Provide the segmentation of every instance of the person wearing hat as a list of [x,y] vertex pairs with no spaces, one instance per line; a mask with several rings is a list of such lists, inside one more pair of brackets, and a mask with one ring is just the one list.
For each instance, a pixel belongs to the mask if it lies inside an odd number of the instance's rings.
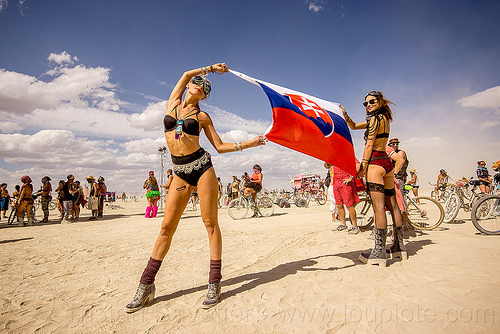
[[51,194],[52,189],[51,182],[50,184],[51,179],[49,176],[45,176],[41,179],[42,185],[40,189],[41,195],[41,206],[44,216],[43,220],[39,223],[48,223],[49,215],[49,207],[48,209],[49,204],[52,199]]
[[105,183],[103,182],[105,181],[104,177],[100,176],[97,180],[97,188],[98,206],[98,210],[97,217],[103,217],[103,213],[104,203],[105,193],[107,192],[107,188]]
[[24,211],[28,212],[27,213],[28,219],[28,225],[33,225],[33,213],[32,209],[34,201],[32,196],[33,190],[32,181],[30,177],[26,175],[20,179],[23,184],[20,189],[17,210],[17,219],[20,226],[24,226]]
[[448,184],[449,178],[447,173],[446,170],[442,169],[441,169],[439,174],[437,178],[437,181],[435,189],[437,194],[437,197],[440,198],[442,194],[440,196],[440,192],[443,193],[444,193],[446,188]]
[[397,181],[399,185],[401,190],[404,189],[404,185],[406,184],[407,178],[407,170],[409,163],[406,152],[402,150],[399,149],[399,146],[400,142],[398,138],[393,138],[389,140],[388,146],[391,146],[397,154],[398,154],[404,159],[403,164],[401,168],[394,176]]
[[91,210],[91,216],[89,220],[97,220],[99,202],[98,195],[98,187],[94,177],[89,175],[86,179],[89,184],[90,189],[88,199],[88,209]]
[[412,190],[415,197],[419,196],[418,195],[418,191],[419,185],[418,177],[415,169],[413,168],[409,170],[410,174],[410,180],[407,181],[407,184],[411,185],[413,187]]
[[237,177],[237,176],[234,175],[232,176],[233,180],[230,187],[231,187],[231,191],[230,196],[231,200],[238,198],[239,193],[240,181]]
[[69,223],[70,215],[72,213],[73,209],[73,193],[72,193],[74,185],[73,183],[74,179],[74,176],[70,173],[67,177],[67,181],[63,184],[61,195],[63,211],[63,218],[61,222],[61,224]]
[[145,214],[145,218],[156,217],[158,209],[157,203],[160,196],[159,186],[154,174],[154,171],[150,171],[148,179],[146,179],[144,183],[143,188],[147,190],[146,197],[148,201],[148,204],[146,208]]

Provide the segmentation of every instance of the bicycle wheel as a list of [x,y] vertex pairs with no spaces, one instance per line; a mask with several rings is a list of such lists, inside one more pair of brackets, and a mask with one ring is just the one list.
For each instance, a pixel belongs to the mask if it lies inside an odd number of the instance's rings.
[[13,205],[12,207],[11,205],[11,210],[10,214],[8,218],[8,225],[14,224],[13,223],[17,216],[17,207]]
[[432,199],[437,200],[438,200],[438,195],[436,190],[432,190],[430,196]]
[[48,205],[48,209],[51,210],[55,210],[57,207],[57,202],[55,200],[51,200]]
[[324,205],[326,203],[327,199],[327,198],[326,194],[322,191],[320,192],[319,192],[314,196],[316,196],[315,198],[318,204],[320,205]]
[[257,200],[257,208],[259,212],[263,217],[267,217],[272,215],[274,211],[274,207],[272,199],[266,196]]
[[357,225],[360,229],[364,230],[368,228],[369,226],[373,224],[374,220],[374,214],[372,205],[369,199],[367,198],[362,198],[355,206]]
[[471,215],[472,222],[475,227],[481,232],[485,234],[492,235],[496,235],[500,234],[500,195],[488,195],[482,197],[475,202],[472,208]]
[[230,216],[234,219],[238,220],[243,218],[247,215],[248,211],[248,205],[247,201],[240,197],[240,198],[232,200],[229,204],[228,207],[228,212]]
[[424,230],[431,230],[436,228],[443,222],[445,215],[444,209],[439,202],[429,197],[419,196],[420,197],[410,198],[407,202],[407,206],[408,220],[411,225],[417,229]]
[[459,210],[461,206],[461,200],[457,193],[451,193],[448,197],[444,204],[443,208],[445,212],[445,216],[443,221],[446,223],[450,223],[451,222],[457,217]]

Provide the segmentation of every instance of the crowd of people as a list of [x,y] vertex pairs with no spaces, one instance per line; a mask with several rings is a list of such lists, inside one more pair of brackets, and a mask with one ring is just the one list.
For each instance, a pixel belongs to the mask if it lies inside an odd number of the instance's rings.
[[[477,161],[476,177],[477,178],[469,181],[465,176],[456,181],[455,184],[461,186],[470,183],[479,187],[481,193],[489,194],[500,190],[500,160],[493,162],[491,169],[495,172],[494,176],[490,173],[484,160]],[[438,197],[442,196],[445,193],[447,186],[453,182],[445,169],[441,169],[437,177],[436,184],[434,189]]]
[[[173,237],[183,212],[191,198],[194,208],[199,200],[201,217],[208,235],[209,247],[209,262],[208,289],[200,306],[205,310],[219,303],[221,292],[222,266],[222,236],[218,221],[218,213],[224,188],[220,178],[216,177],[210,154],[200,146],[199,133],[203,130],[209,142],[218,153],[237,152],[266,144],[265,136],[258,136],[245,142],[227,143],[220,138],[209,115],[200,109],[199,103],[210,95],[212,87],[206,75],[210,73],[227,73],[228,69],[224,62],[184,72],[168,99],[166,113],[163,120],[165,138],[171,157],[173,168],[168,171],[166,185],[160,185],[152,170],[143,184],[148,202],[145,212],[145,218],[156,218],[161,187],[167,192],[163,219],[159,233],[141,277],[134,297],[125,307],[125,311],[131,313],[139,310],[152,301],[155,295],[155,278],[170,248]],[[404,240],[405,205],[401,190],[410,185],[418,196],[419,180],[415,169],[407,170],[409,163],[406,153],[399,148],[400,141],[396,138],[389,139],[392,117],[391,102],[379,91],[372,91],[365,95],[363,105],[366,110],[366,121],[356,123],[349,116],[344,107],[340,106],[348,126],[353,130],[365,130],[365,145],[361,161],[352,161],[356,166],[356,174],[348,173],[337,167],[327,164],[332,204],[332,219],[340,221],[336,231],[347,230],[349,234],[359,234],[354,207],[359,200],[358,191],[364,186],[373,206],[375,226],[373,230],[374,247],[367,252],[360,252],[359,259],[364,263],[385,267],[388,258],[399,258],[405,261],[408,257]],[[106,188],[103,178],[87,177],[89,193],[86,197],[82,188],[72,175],[68,175],[66,181],[61,180],[55,190],[63,224],[78,219],[81,205],[88,201],[88,208],[93,212],[89,219],[94,220],[103,215],[103,205]],[[18,221],[22,224],[26,211],[29,226],[33,223],[32,209],[34,196],[42,195],[42,208],[45,222],[49,220],[48,204],[51,199],[51,179],[47,176],[42,179],[42,185],[38,193],[34,193],[31,179],[26,175],[20,179],[23,184],[16,193]],[[262,168],[255,163],[251,177],[246,173],[239,179],[235,175],[227,188],[231,199],[246,195],[255,206],[256,195],[262,190],[263,177]],[[491,179],[483,162],[478,162],[478,178],[481,183],[481,190],[487,191]],[[386,209],[392,214],[393,238],[391,246],[386,249],[387,225]],[[9,197],[7,185],[2,184],[2,212],[5,218],[4,199]],[[447,174],[443,169],[438,178],[438,184],[447,183]],[[352,226],[347,228],[345,212],[347,208]]]
[[[84,186],[88,190],[86,195],[84,190],[79,181],[70,173],[65,180],[60,180],[58,184],[57,188],[53,189],[50,176],[44,176],[41,180],[41,185],[39,190],[35,191],[30,177],[26,175],[20,178],[22,185],[16,185],[12,195],[9,194],[7,183],[2,183],[0,192],[1,198],[0,206],[1,208],[2,218],[7,218],[7,212],[11,206],[16,214],[18,226],[25,226],[25,217],[27,217],[27,226],[37,223],[48,223],[50,214],[49,205],[53,199],[52,192],[56,194],[56,204],[59,211],[62,224],[68,223],[79,220],[81,207],[87,207],[91,212],[90,220],[95,220],[99,217],[103,217],[104,199],[107,190],[104,179],[101,175],[97,180],[92,176],[85,177],[88,185]],[[34,202],[39,197],[43,215],[43,219],[37,222],[34,216]]]

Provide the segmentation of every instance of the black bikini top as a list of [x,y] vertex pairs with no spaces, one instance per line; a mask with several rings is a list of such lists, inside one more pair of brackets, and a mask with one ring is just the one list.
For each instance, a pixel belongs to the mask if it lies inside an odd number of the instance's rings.
[[[387,108],[383,107],[369,114],[366,119],[367,121],[367,129],[365,132],[364,136],[365,142],[367,141],[369,134],[374,133],[372,132],[377,131],[378,127],[382,124],[382,115],[384,115],[388,112]],[[375,136],[375,139],[384,138],[389,138],[389,132],[385,132],[380,133]],[[374,122],[370,123],[371,121],[372,118],[374,118]],[[370,124],[371,124],[372,127],[370,129]]]
[[[196,115],[196,119],[192,118],[181,119],[182,121],[182,130],[184,133],[196,136],[199,136],[200,131],[199,129],[198,114],[201,112],[198,109],[197,112],[191,115]],[[164,120],[164,128],[165,132],[170,132],[176,129],[178,119],[175,118],[169,115],[165,115]],[[171,111],[175,110],[177,115],[177,106]]]

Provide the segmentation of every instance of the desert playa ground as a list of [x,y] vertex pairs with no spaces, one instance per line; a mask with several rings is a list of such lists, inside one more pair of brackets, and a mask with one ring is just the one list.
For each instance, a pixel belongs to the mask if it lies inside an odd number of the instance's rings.
[[366,231],[355,236],[335,231],[327,207],[313,204],[308,208],[276,208],[274,216],[266,218],[249,218],[234,222],[223,209],[219,214],[224,239],[222,297],[221,303],[211,310],[201,310],[200,305],[206,291],[208,276],[208,240],[198,211],[186,210],[156,281],[157,293],[153,304],[133,314],[126,314],[123,309],[134,295],[141,274],[150,255],[162,218],[145,219],[143,213],[145,202],[115,202],[115,209],[106,209],[104,219],[94,222],[86,220],[88,212],[84,211],[81,220],[72,224],[60,225],[55,211],[52,222],[41,226],[9,227],[4,218],[0,223],[1,280],[0,333],[321,333],[500,333],[500,267],[497,257],[500,252],[500,238],[492,236],[481,235],[473,226],[467,213],[461,212],[457,223],[441,225],[437,230],[426,232],[407,232],[408,261],[390,260],[386,268],[364,265],[358,260],[359,252],[374,246]]

